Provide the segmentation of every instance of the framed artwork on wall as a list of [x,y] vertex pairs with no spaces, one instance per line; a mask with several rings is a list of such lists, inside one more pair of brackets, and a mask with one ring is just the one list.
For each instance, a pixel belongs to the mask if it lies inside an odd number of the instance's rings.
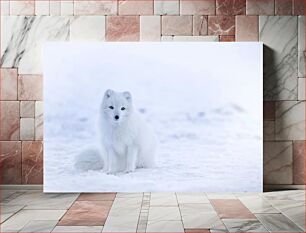
[[171,42],[159,43],[134,43],[130,42],[118,43],[86,43],[50,42],[45,44],[43,53],[44,87],[44,192],[217,192],[257,192],[263,190],[263,154],[262,150],[263,130],[262,105],[263,101],[263,44],[258,42],[240,43]]

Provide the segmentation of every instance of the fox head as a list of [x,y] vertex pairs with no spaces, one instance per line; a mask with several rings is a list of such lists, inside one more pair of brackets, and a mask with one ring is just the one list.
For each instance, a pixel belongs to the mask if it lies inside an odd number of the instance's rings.
[[102,105],[102,109],[104,116],[107,120],[113,124],[119,124],[123,122],[129,117],[133,110],[132,101],[132,97],[130,93],[131,92],[118,92],[108,89],[105,93],[103,98]]

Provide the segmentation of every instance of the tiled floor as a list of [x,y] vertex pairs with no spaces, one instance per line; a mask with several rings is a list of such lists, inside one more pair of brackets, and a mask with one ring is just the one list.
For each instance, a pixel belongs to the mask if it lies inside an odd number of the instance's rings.
[[39,190],[4,190],[0,191],[1,203],[1,227],[0,232],[179,232],[263,232],[305,232],[305,191],[287,191],[260,193],[234,193],[228,194],[206,193],[113,193],[87,194],[44,194]]

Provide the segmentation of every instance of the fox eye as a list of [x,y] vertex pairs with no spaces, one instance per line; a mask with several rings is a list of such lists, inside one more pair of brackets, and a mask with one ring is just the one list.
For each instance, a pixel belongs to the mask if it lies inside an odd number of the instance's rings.
[[109,106],[110,109],[114,109],[114,107],[113,106]]
[[125,107],[122,107],[121,109],[122,111],[125,110]]

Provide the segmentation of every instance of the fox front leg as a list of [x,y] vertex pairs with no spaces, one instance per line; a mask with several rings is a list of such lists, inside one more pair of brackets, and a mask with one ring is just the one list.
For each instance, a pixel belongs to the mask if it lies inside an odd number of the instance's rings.
[[127,159],[126,168],[125,172],[127,173],[135,171],[136,167],[137,153],[137,149],[135,147],[131,146],[127,148]]
[[116,154],[111,148],[108,152],[108,160],[107,173],[109,174],[113,174],[117,172],[118,170],[118,159]]

